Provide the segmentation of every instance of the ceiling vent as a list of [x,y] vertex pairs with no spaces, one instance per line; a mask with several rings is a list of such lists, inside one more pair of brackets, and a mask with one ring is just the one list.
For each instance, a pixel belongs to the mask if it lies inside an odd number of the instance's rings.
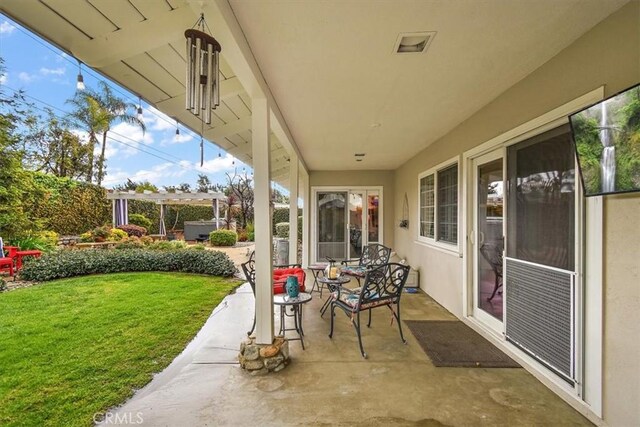
[[416,32],[414,33],[400,33],[397,39],[394,49],[394,53],[402,54],[415,53],[425,53],[435,36],[436,32]]

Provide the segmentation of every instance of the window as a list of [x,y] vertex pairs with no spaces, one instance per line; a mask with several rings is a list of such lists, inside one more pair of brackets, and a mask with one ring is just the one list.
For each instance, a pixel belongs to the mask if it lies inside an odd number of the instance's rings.
[[457,163],[423,173],[419,177],[419,240],[427,242],[439,242],[456,245],[458,234],[458,167]]

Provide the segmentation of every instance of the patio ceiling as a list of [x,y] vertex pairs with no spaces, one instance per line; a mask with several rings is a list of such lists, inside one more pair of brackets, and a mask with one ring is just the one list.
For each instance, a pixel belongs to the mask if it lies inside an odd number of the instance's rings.
[[[221,106],[215,110],[213,125],[205,127],[203,136],[251,166],[251,94],[261,83],[273,100],[271,147],[273,179],[288,187],[288,159],[293,152],[300,152],[303,167],[313,170],[370,169],[394,169],[446,133],[559,52],[600,21],[625,4],[628,0],[583,0],[371,1],[324,1],[320,2],[221,0],[209,1],[167,0],[0,0],[1,11],[137,94],[162,111],[199,133],[200,121],[184,109],[184,29],[192,27],[203,9],[215,38],[223,45],[221,68]],[[438,32],[426,54],[396,54],[392,52],[399,32],[434,31]],[[356,163],[353,154],[357,152],[367,153],[364,161]]]
[[[26,0],[0,0],[0,11],[71,54],[95,70],[124,86],[167,115],[176,119],[197,133],[201,131],[201,121],[185,109],[185,44],[184,31],[194,25],[201,11],[200,3],[181,0]],[[252,165],[251,98],[226,59],[226,51],[223,45],[221,65],[221,104],[214,112],[212,124],[204,126],[204,137],[247,164]],[[291,145],[282,143],[276,134],[271,134],[271,175],[273,180],[287,187]],[[198,150],[197,144],[193,144],[192,150]]]

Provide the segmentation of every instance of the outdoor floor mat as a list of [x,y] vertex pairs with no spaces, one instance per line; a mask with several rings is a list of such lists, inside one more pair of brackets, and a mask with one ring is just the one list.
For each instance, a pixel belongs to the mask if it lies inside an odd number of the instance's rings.
[[460,321],[404,321],[407,325],[423,349],[436,367],[472,367],[495,368],[519,368],[519,365],[484,338]]

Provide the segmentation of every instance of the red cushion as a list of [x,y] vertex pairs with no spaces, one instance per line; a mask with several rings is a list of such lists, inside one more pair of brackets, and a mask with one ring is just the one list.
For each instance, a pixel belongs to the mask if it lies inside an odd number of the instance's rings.
[[305,284],[306,274],[304,270],[300,268],[282,268],[273,270],[274,294],[281,294],[286,293],[285,287],[286,281],[289,276],[297,276],[301,292],[305,292]]

